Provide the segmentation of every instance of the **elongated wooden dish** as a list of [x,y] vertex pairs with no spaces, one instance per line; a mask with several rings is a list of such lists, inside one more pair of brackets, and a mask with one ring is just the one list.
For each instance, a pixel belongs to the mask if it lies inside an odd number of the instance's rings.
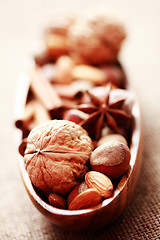
[[[59,226],[74,230],[79,229],[94,229],[99,228],[114,221],[122,212],[129,203],[133,195],[140,171],[142,150],[142,145],[141,120],[140,109],[139,104],[137,98],[134,103],[132,113],[134,117],[135,121],[131,142],[131,159],[129,168],[121,180],[116,188],[112,197],[103,201],[102,203],[95,207],[91,209],[71,211],[69,210],[64,210],[53,207],[42,200],[40,196],[36,192],[31,182],[25,169],[25,165],[23,157],[18,156],[19,166],[23,181],[29,196],[36,208],[50,220],[50,221]],[[19,79],[16,103],[16,119],[21,115],[25,105],[28,92],[29,88],[29,77],[27,74],[23,74]],[[16,138],[17,146],[19,146],[22,138],[22,134],[20,130],[16,128]],[[127,85],[127,89],[132,90],[129,82]]]

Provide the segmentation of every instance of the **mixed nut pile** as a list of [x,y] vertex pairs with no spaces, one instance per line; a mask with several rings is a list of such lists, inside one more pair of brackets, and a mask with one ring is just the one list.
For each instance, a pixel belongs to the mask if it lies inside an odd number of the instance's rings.
[[71,17],[56,19],[53,23],[44,33],[42,46],[38,53],[34,55],[35,66],[30,73],[30,86],[23,116],[15,122],[17,128],[22,129],[22,142],[19,147],[20,154],[24,157],[26,170],[33,185],[38,194],[47,202],[54,207],[72,210],[84,209],[93,207],[102,202],[103,200],[112,196],[115,187],[129,166],[131,156],[130,149],[130,144],[133,125],[132,106],[134,98],[130,92],[126,89],[127,83],[124,72],[118,60],[118,56],[122,43],[126,36],[125,30],[123,26],[120,22],[109,16],[101,15],[81,19]]

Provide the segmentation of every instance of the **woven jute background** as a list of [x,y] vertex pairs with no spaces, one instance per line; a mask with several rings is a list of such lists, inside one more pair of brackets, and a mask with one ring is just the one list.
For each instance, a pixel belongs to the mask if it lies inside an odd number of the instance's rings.
[[[160,96],[159,92],[160,86],[160,2],[159,0],[126,1],[128,0],[119,1],[113,0],[112,4],[108,1],[103,0],[95,1],[91,0],[81,1],[76,0],[62,1],[51,0],[41,1],[36,0],[20,1],[1,0],[0,3],[0,239],[5,240],[49,240],[53,239],[57,240],[70,239],[68,240],[102,239],[160,239],[160,106],[159,108]],[[21,64],[28,56],[33,42],[41,33],[42,29],[45,24],[56,12],[67,11],[75,11],[80,14],[85,9],[89,9],[99,7],[107,11],[108,7],[121,14],[128,30],[128,38],[125,43],[120,57],[127,71],[130,80],[136,88],[140,101],[142,114],[143,136],[143,159],[139,181],[134,196],[130,205],[114,223],[101,229],[90,232],[75,232],[64,230],[51,223],[34,208],[27,194],[22,182],[18,167],[17,156],[17,148],[15,144],[14,133],[14,102],[16,91],[17,78]]]

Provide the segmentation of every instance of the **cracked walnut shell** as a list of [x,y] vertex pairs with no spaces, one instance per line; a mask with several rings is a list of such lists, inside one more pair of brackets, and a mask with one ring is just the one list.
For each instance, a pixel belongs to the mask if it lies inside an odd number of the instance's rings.
[[26,165],[26,169],[32,182],[34,186],[45,192],[49,193],[52,192],[60,194],[65,194],[69,193],[71,189],[78,184],[86,172],[87,170],[86,163],[88,160],[93,149],[92,142],[86,131],[80,126],[70,121],[64,120],[52,120],[44,123],[34,128],[30,133],[27,140],[27,144],[24,157]]

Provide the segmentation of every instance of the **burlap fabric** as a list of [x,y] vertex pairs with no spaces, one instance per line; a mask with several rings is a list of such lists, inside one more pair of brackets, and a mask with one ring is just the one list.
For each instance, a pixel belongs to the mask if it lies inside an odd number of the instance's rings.
[[[159,89],[160,89],[159,73],[160,65],[160,30],[159,26],[160,20],[160,3],[158,0],[150,1],[112,1],[113,8],[121,12],[127,22],[130,34],[129,38],[125,46],[121,57],[128,72],[130,78],[137,90],[140,100],[142,112],[143,136],[143,161],[138,184],[131,204],[113,224],[92,232],[73,232],[64,230],[52,224],[34,208],[26,192],[21,179],[16,158],[16,148],[14,140],[14,126],[13,121],[15,89],[17,75],[21,61],[27,54],[33,41],[33,35],[38,32],[37,25],[51,13],[51,7],[56,3],[57,10],[61,8],[62,2],[52,1],[17,1],[2,0],[0,10],[0,27],[1,31],[0,42],[0,92],[0,105],[1,109],[0,126],[0,229],[0,239],[5,240],[60,240],[67,239],[71,240],[78,239],[122,239],[160,239],[160,109],[159,105],[160,99]],[[84,4],[76,1],[65,1],[62,6],[67,9],[71,8],[84,9]],[[84,2],[88,7],[94,2],[89,0]],[[107,1],[98,1],[107,7]],[[30,13],[30,9],[34,10]]]

